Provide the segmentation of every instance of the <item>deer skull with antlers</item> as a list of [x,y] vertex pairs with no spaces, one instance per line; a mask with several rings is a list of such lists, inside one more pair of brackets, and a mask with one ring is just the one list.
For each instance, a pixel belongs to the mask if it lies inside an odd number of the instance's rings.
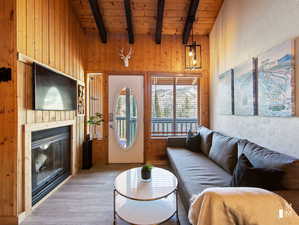
[[128,53],[126,56],[124,53],[124,49],[123,47],[120,51],[120,55],[119,53],[121,60],[123,60],[124,66],[127,67],[129,66],[129,59],[131,58],[132,48],[130,48]]

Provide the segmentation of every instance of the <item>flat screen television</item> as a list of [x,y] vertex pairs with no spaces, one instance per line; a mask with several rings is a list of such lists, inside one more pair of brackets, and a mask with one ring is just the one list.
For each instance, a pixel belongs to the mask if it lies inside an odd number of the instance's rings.
[[77,110],[77,82],[74,80],[35,63],[33,63],[33,110],[53,110],[58,111]]

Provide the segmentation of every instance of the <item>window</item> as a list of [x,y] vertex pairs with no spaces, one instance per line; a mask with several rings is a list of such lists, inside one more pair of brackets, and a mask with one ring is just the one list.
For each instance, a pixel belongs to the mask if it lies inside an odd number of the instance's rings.
[[151,133],[152,136],[167,136],[186,135],[189,130],[196,130],[198,122],[198,77],[188,77],[152,76],[151,81],[152,104]]
[[[103,78],[101,74],[89,74],[88,77],[88,97],[89,95],[88,104],[88,118],[89,118],[96,115],[96,113],[102,113],[103,111],[102,103],[103,99],[102,100],[103,92]],[[89,132],[93,138],[98,138],[98,139],[102,138],[103,130],[102,124],[101,126],[96,126],[90,125],[89,128]]]

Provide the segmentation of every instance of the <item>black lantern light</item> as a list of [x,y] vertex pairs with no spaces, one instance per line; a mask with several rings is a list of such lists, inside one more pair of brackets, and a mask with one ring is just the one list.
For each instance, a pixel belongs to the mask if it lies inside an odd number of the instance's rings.
[[201,69],[201,45],[198,45],[195,40],[194,42],[193,31],[193,27],[192,25],[191,43],[192,44],[186,44],[185,47],[185,68],[191,70]]

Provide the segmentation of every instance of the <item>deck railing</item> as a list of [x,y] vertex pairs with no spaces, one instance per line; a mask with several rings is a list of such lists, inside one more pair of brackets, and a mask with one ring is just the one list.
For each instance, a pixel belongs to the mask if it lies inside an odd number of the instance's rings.
[[[182,135],[186,135],[189,130],[196,130],[198,122],[196,118],[177,118],[174,124],[174,120],[170,118],[152,118],[152,125],[151,132],[152,136],[163,136]],[[124,117],[116,117],[116,129],[118,133],[119,138],[122,139],[126,139],[126,118]],[[134,137],[137,129],[136,128],[136,118],[132,118],[130,122],[131,126],[130,124],[131,133],[130,137]]]
[[152,136],[163,136],[182,135],[186,135],[189,130],[196,130],[197,126],[197,119],[195,118],[178,118],[174,121],[173,119],[169,118],[152,118],[152,131],[151,129]]

